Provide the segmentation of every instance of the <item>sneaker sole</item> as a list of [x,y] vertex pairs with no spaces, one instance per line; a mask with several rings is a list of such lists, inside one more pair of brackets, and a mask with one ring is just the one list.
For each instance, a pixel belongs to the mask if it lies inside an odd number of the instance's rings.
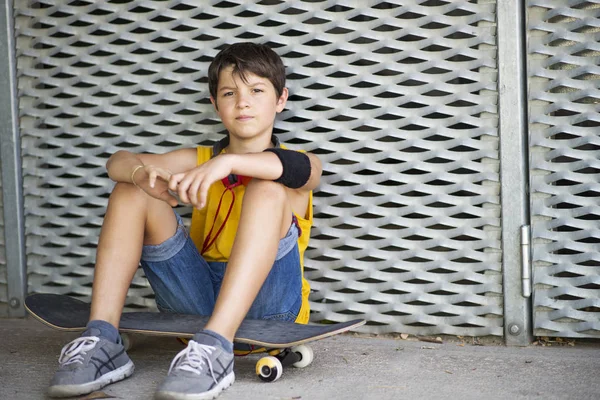
[[103,375],[97,380],[83,384],[63,385],[57,385],[49,387],[48,394],[51,397],[70,397],[87,394],[100,389],[107,385],[124,379],[132,375],[135,368],[133,362],[130,360],[127,364],[115,370]]
[[225,377],[220,383],[211,390],[206,392],[200,393],[189,393],[169,392],[165,391],[157,392],[155,396],[155,400],[209,400],[214,399],[223,391],[229,387],[234,383],[235,379],[235,375],[233,371]]

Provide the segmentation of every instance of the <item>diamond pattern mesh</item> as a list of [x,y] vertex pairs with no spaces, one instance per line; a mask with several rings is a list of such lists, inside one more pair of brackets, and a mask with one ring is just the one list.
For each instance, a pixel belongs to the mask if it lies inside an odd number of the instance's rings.
[[[97,237],[111,184],[105,173],[106,157],[118,150],[159,152],[199,143],[208,144],[219,138],[223,130],[207,99],[206,73],[209,62],[223,44],[244,40],[267,42],[281,55],[287,67],[291,99],[275,127],[285,142],[318,153],[325,163],[323,182],[315,199],[315,227],[306,262],[306,275],[312,282],[312,320],[342,321],[361,316],[370,320],[364,331],[480,335],[502,335],[502,307],[495,36],[495,3],[466,1],[337,2],[263,1],[253,4],[231,1],[39,1],[34,3],[15,0],[25,186],[28,274],[30,291],[64,293],[89,299]],[[153,307],[152,293],[141,273],[137,275],[126,302],[128,307]]]
[[577,337],[600,337],[600,256],[598,250],[600,239],[600,162],[598,156],[600,141],[598,136],[600,101],[598,57],[600,53],[597,38],[600,27],[600,2],[564,1],[529,1],[529,60],[532,208],[534,280],[534,333],[538,335]]

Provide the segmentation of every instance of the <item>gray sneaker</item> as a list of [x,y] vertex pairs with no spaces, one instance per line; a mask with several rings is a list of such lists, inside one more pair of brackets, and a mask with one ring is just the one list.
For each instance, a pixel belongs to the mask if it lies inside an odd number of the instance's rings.
[[92,328],[90,336],[83,336],[74,340],[63,347],[59,360],[60,367],[53,377],[47,394],[52,397],[68,397],[86,394],[97,390],[109,384],[129,377],[134,372],[134,365],[126,353],[123,346],[94,335],[96,330]]
[[219,393],[233,384],[235,377],[233,370],[233,354],[226,351],[222,348],[221,344],[216,338],[199,332],[189,342],[187,348],[181,351],[173,360],[167,377],[157,390],[156,399],[165,400],[196,400],[213,399],[217,397]]

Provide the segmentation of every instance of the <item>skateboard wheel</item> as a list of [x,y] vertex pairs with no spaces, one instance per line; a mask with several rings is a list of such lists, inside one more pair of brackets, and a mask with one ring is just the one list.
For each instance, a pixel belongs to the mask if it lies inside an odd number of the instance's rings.
[[134,345],[134,340],[132,336],[126,333],[120,333],[122,343],[124,347],[125,351],[127,351],[131,350]]
[[280,361],[276,358],[272,356],[267,356],[269,357],[264,357],[259,360],[256,365],[256,372],[259,377],[262,381],[269,382],[273,382],[279,379],[282,375],[283,367]]
[[312,348],[306,345],[301,345],[294,347],[290,350],[300,356],[300,360],[292,365],[297,368],[302,368],[306,367],[311,364],[314,358],[314,354]]

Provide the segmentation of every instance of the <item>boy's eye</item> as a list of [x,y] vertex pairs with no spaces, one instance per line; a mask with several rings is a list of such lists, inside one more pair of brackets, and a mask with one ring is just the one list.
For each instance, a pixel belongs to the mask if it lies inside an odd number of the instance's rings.
[[223,92],[223,97],[225,97],[232,96],[233,94],[233,92],[225,92],[224,94]]
[[254,91],[253,92],[257,93],[262,92],[264,91],[261,89],[256,88],[252,90]]

